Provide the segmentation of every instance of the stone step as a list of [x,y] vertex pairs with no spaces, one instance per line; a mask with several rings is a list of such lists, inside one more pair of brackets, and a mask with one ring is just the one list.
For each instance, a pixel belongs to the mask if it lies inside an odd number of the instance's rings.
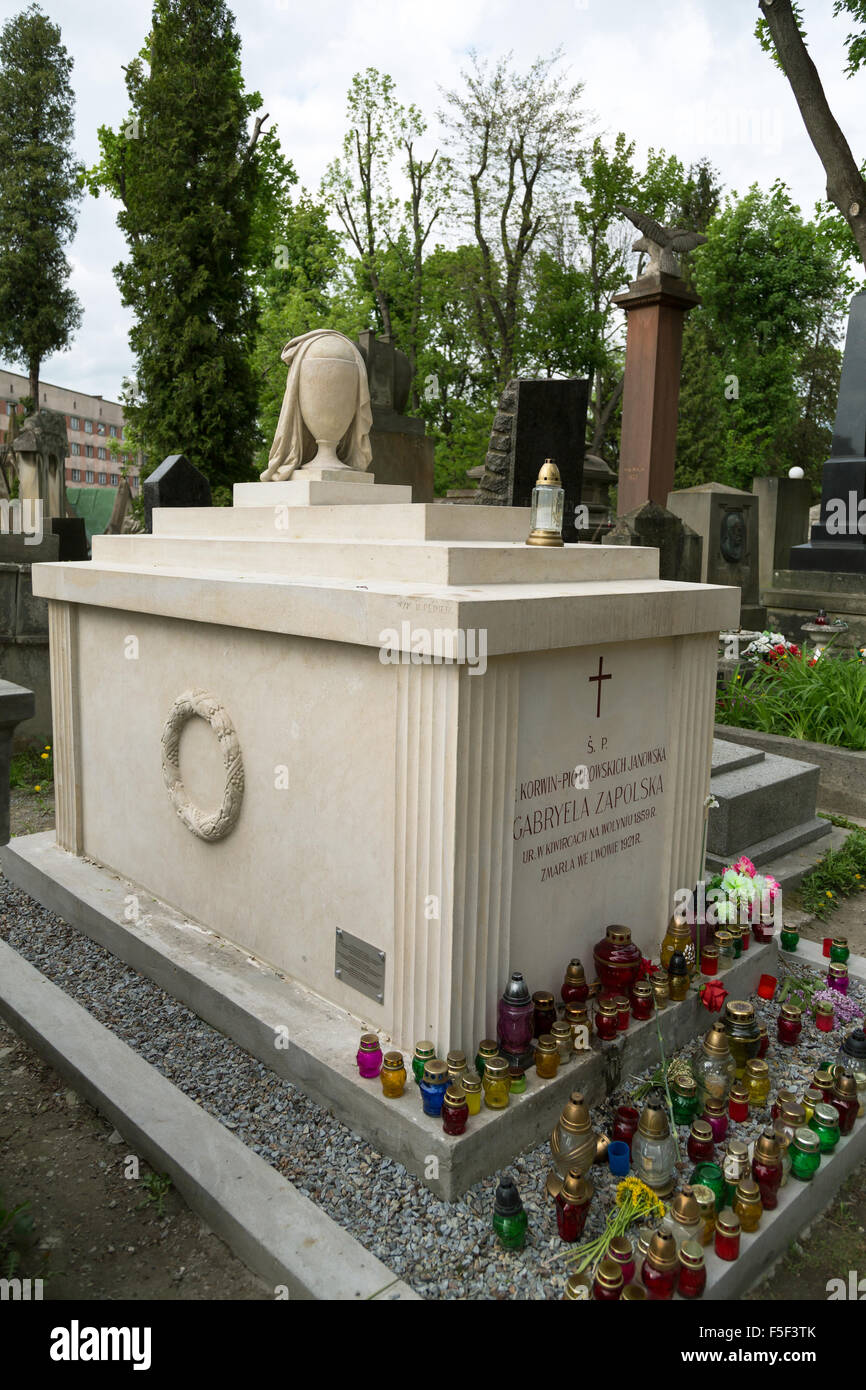
[[765,754],[763,750],[752,748],[719,738],[713,738],[711,773],[713,778],[724,773],[731,772],[763,762]]
[[786,831],[791,831],[814,819],[820,771],[816,765],[768,754],[762,761],[711,777],[711,793],[719,802],[718,808],[710,811],[707,842],[708,853],[723,857],[736,856],[750,845],[758,845],[769,838],[780,837],[780,847]]
[[[805,847],[830,835],[833,829],[832,823],[819,817],[813,817],[792,829],[769,837],[750,845],[743,845],[723,856],[708,852],[706,862],[708,868],[717,873],[744,853],[758,869],[767,868],[786,888],[795,886],[794,873],[789,870],[788,861],[794,861],[795,855]],[[810,857],[797,858],[798,881],[824,851],[828,843]],[[787,870],[788,882],[783,882],[780,875]]]

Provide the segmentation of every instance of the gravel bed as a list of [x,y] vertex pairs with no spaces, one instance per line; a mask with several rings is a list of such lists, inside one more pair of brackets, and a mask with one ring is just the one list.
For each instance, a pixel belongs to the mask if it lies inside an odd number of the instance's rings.
[[[553,1206],[543,1189],[551,1165],[547,1142],[517,1157],[511,1167],[529,1217],[527,1244],[522,1252],[503,1252],[490,1227],[496,1175],[480,1180],[455,1204],[439,1199],[397,1162],[381,1155],[328,1112],[203,1021],[189,1009],[0,877],[0,937],[294,1184],[422,1296],[431,1299],[560,1299],[568,1276],[567,1248],[558,1239]],[[784,1048],[775,1043],[777,1005],[756,1000],[759,1016],[768,1025],[771,1097],[784,1085],[800,1094],[821,1059],[835,1052],[842,1033],[820,1034],[807,1022],[798,1048]],[[614,1200],[616,1183],[604,1165],[591,1170],[596,1192],[584,1234],[587,1239],[600,1233]],[[652,1076],[649,1071],[631,1079],[591,1114],[597,1131],[610,1133],[613,1110]],[[751,1141],[770,1115],[768,1111],[729,1127],[729,1135]],[[692,1166],[685,1154],[687,1128],[679,1130],[683,1154],[679,1175],[686,1180]],[[866,988],[852,983],[850,995],[866,1008]]]

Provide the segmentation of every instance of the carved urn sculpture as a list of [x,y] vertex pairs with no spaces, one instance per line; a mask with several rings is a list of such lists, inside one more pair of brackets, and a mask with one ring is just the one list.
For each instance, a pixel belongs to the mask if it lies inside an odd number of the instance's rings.
[[288,480],[295,471],[307,468],[366,471],[372,455],[369,437],[372,419],[366,364],[357,346],[341,333],[329,330],[317,330],[290,341],[281,354],[289,369],[283,402],[267,468],[260,474],[263,482]]

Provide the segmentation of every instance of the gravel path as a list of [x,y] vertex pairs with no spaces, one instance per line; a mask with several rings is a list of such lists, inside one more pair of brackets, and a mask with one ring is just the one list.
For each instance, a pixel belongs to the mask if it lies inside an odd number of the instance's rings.
[[[0,937],[272,1165],[423,1296],[432,1299],[561,1299],[569,1269],[557,1234],[553,1207],[543,1189],[551,1164],[546,1143],[518,1157],[511,1166],[529,1216],[528,1243],[522,1252],[503,1252],[491,1230],[491,1218],[496,1175],[478,1182],[453,1205],[437,1198],[397,1162],[384,1157],[290,1083],[283,1080],[162,990],[0,878]],[[759,1015],[770,1033],[771,1096],[783,1085],[800,1093],[820,1060],[837,1049],[840,1034],[821,1035],[808,1023],[796,1050],[775,1044],[776,1006],[757,1000]],[[605,1167],[591,1170],[596,1194],[586,1228],[586,1239],[601,1232],[616,1189]],[[592,1114],[596,1131],[610,1133],[611,1114],[650,1073],[632,1079]],[[730,1136],[749,1140],[759,1131],[769,1113],[753,1115],[746,1125],[730,1124]],[[866,989],[851,985],[861,1011],[866,1007]],[[684,1156],[679,1173],[685,1180],[692,1166]],[[683,1154],[688,1130],[680,1130]]]

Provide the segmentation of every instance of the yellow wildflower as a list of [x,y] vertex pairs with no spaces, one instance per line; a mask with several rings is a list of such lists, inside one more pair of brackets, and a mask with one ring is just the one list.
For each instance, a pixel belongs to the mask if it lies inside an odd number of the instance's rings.
[[41,791],[41,786],[39,785],[35,785],[34,787],[34,791],[39,792]]
[[826,890],[826,896],[833,898],[833,894],[830,890]]
[[49,756],[47,752],[44,752],[40,755],[42,760],[47,760]]

